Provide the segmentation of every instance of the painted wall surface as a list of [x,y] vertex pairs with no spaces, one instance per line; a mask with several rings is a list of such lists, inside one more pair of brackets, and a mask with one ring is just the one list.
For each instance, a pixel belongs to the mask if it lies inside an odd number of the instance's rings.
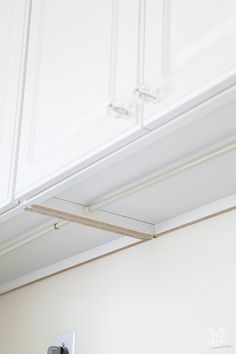
[[236,212],[230,212],[225,214],[132,248],[66,272],[9,294],[0,297],[0,332],[1,354],[45,354],[49,345],[53,344],[56,332],[66,329],[76,328],[77,340],[76,354],[143,354],[190,353],[207,349],[218,344],[236,344]]

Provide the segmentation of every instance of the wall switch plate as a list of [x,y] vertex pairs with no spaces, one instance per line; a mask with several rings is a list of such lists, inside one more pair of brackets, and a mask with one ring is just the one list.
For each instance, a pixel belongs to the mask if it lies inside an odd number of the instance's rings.
[[56,335],[56,345],[59,346],[63,346],[63,345],[68,348],[69,354],[75,354],[75,339],[76,335],[75,330],[65,330],[67,331],[58,332]]

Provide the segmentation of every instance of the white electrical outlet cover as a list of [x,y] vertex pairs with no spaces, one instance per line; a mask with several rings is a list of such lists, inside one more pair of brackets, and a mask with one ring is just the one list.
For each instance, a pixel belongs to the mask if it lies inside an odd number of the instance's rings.
[[64,344],[67,348],[69,352],[69,354],[75,354],[75,330],[65,330],[67,331],[63,331],[56,334],[56,346],[61,346]]

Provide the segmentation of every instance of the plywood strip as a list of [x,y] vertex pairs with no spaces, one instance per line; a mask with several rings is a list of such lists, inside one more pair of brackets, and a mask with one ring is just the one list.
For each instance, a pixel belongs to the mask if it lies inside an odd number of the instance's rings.
[[[33,281],[0,294],[0,297],[4,295],[12,292],[19,289],[26,287],[35,283],[37,283],[43,280],[65,272],[96,260],[110,255],[137,245],[139,245],[146,241],[147,240],[142,240],[127,246],[123,247],[117,249],[99,256],[90,259],[67,268],[53,273],[53,274],[48,275]],[[165,231],[155,234],[154,237],[160,237],[181,229],[204,221],[206,220],[220,215],[231,211],[236,210],[236,206],[233,206],[222,210],[218,212],[213,213],[201,218],[196,219],[191,222],[183,224],[173,228],[171,228]],[[36,206],[31,206],[33,207],[27,209],[31,211],[37,212],[32,208]]]
[[116,225],[111,224],[101,221],[92,219],[87,217],[66,212],[52,208],[47,207],[35,204],[30,207],[25,209],[25,210],[49,216],[55,218],[60,219],[90,227],[107,231],[115,233],[120,235],[132,237],[141,240],[149,240],[153,238],[153,234],[141,232]]

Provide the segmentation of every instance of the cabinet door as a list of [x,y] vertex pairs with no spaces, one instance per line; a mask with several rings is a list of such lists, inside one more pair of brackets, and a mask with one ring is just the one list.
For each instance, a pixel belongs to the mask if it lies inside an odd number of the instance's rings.
[[[141,57],[144,69],[140,75],[138,96],[139,100],[144,107],[144,125],[151,129],[163,124],[191,107],[187,107],[191,99],[202,95],[202,99],[206,99],[206,93],[229,77],[233,77],[236,73],[236,0],[219,1],[213,0],[148,0],[143,2],[142,15],[143,19],[143,50]],[[143,97],[139,96],[144,93]]]
[[28,195],[48,186],[81,169],[144,133],[137,121],[136,107],[133,101],[133,91],[136,84],[137,70],[139,3],[135,0],[88,0],[84,1],[72,0],[32,0],[31,23],[23,113],[22,129],[17,181],[17,193],[18,197]]
[[2,212],[10,207],[14,204],[11,199],[13,191],[15,152],[15,146],[17,131],[17,106],[20,68],[21,54],[21,50],[23,39],[23,33],[25,10],[25,2],[17,0],[8,0],[6,1],[0,1],[0,164],[1,168],[0,177],[0,211]]

